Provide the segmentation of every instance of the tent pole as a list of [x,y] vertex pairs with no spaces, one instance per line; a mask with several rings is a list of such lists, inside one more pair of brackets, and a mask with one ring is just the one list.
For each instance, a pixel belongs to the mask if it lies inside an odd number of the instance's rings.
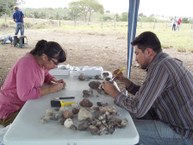
[[132,41],[135,37],[137,24],[138,12],[140,0],[129,0],[129,4],[128,19],[128,34],[127,38],[128,36],[127,43],[128,50],[127,57],[127,77],[130,78],[131,69],[133,56],[133,48],[131,44]]

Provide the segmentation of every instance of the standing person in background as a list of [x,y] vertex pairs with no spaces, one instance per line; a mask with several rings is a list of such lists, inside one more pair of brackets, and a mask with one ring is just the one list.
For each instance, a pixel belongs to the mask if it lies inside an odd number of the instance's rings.
[[181,22],[182,24],[182,19],[180,18],[178,18],[177,23],[177,30],[181,29],[180,28]]
[[24,34],[24,20],[23,22],[24,15],[22,11],[18,9],[20,8],[16,6],[14,8],[15,12],[13,14],[13,19],[16,24],[15,35],[18,35],[19,30],[22,37]]
[[125,109],[130,112],[134,120],[135,125],[139,133],[140,138],[139,143],[146,145],[193,145],[193,75],[188,69],[183,66],[182,62],[169,56],[168,54],[162,52],[161,44],[158,38],[154,33],[148,31],[142,33],[133,40],[132,44],[135,50],[136,60],[139,64],[142,69],[146,70],[147,74],[145,80],[141,86],[137,85],[127,78],[121,73],[118,74],[119,70],[116,70],[114,73],[117,79],[125,84],[127,91],[132,95],[126,95],[119,91],[116,86],[111,83],[106,81],[102,84],[102,88],[111,96],[113,97],[115,104]]
[[175,16],[172,20],[172,31],[176,31],[177,25],[177,20]]
[[[58,65],[57,64],[66,61],[66,53],[57,42],[41,40],[36,44],[35,48],[18,60],[14,66],[10,70],[0,90],[0,124],[4,126],[8,125],[13,121],[20,110],[26,101],[33,99],[37,99],[42,96],[62,90],[65,86],[65,82],[62,80],[58,80],[47,71],[54,68]],[[49,85],[42,85],[46,83]]]

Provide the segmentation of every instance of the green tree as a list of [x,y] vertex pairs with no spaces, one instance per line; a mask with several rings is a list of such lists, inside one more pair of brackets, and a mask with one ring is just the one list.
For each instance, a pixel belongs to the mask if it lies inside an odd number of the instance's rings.
[[84,14],[86,17],[86,19],[85,20],[89,22],[91,21],[91,17],[94,12],[98,12],[102,14],[104,14],[104,9],[102,5],[101,4],[100,5],[98,1],[94,0],[81,0],[84,5]]
[[76,24],[77,18],[81,16],[82,12],[84,11],[84,7],[82,2],[80,1],[77,1],[69,3],[69,14],[72,18],[74,21],[75,26]]
[[182,18],[182,23],[190,23],[189,19],[186,17],[184,18]]
[[9,15],[10,16],[12,12],[13,8],[16,3],[16,0],[0,0],[0,16],[1,16],[5,14]]
[[128,12],[123,12],[121,15],[121,21],[128,21]]
[[104,9],[102,5],[97,2],[99,1],[93,0],[79,0],[81,1],[71,2],[69,5],[69,7],[71,14],[72,15],[74,20],[78,19],[76,18],[82,16],[83,16],[85,21],[90,22],[91,20],[92,15],[94,12],[98,12],[102,14],[104,13]]

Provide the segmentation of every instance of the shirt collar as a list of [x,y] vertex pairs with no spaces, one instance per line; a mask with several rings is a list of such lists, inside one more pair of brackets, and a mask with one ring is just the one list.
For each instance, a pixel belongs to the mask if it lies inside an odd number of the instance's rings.
[[159,60],[163,60],[162,59],[169,56],[168,54],[161,52],[157,54],[153,59],[146,69],[146,71],[147,71],[153,67],[155,65],[161,61]]

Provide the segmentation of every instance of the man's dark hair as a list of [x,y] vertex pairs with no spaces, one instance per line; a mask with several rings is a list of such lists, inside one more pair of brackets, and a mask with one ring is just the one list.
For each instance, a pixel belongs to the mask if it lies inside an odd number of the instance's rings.
[[15,6],[14,9],[15,10],[19,10],[19,7]]
[[151,48],[157,53],[161,52],[162,51],[161,44],[157,36],[153,32],[147,31],[145,32],[144,32],[137,36],[131,43],[133,46],[136,45],[137,45],[139,49],[140,49],[144,52],[146,48]]

